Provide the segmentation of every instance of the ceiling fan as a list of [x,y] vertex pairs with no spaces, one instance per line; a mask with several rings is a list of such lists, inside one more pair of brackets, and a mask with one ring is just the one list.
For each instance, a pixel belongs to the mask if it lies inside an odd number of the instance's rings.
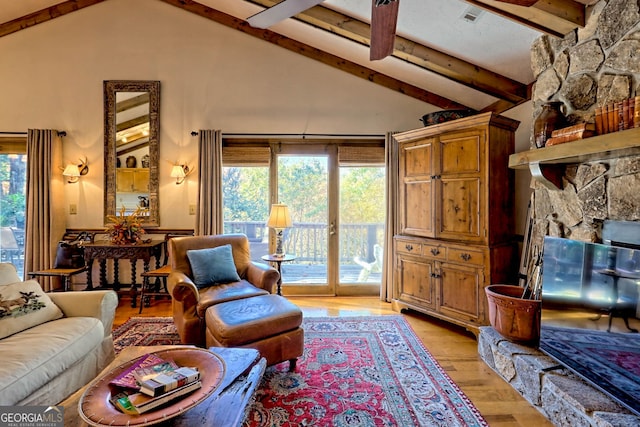
[[[371,28],[370,49],[370,60],[379,60],[384,58],[393,52],[399,4],[399,0],[372,0]],[[256,28],[267,28],[279,22],[302,12],[321,3],[324,0],[284,0],[279,3],[246,19],[250,25]]]

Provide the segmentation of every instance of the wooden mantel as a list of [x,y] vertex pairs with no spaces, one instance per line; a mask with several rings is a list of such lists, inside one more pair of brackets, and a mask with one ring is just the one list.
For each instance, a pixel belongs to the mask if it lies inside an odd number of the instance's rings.
[[562,188],[562,178],[564,171],[564,165],[568,164],[583,163],[636,155],[640,155],[640,128],[626,130],[593,137],[571,142],[538,149],[534,149],[514,154],[509,157],[509,167],[515,169],[529,169],[533,178],[537,180],[550,189],[555,190]]

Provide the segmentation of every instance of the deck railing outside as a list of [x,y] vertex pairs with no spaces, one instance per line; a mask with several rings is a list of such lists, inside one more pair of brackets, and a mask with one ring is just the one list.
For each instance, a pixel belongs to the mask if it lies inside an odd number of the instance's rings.
[[[327,224],[311,223],[294,223],[294,227],[284,230],[284,243],[285,253],[296,253],[296,263],[327,263],[327,250],[328,228]],[[384,224],[359,223],[361,224],[340,224],[340,264],[355,264],[354,258],[358,257],[367,262],[374,262],[374,245],[382,245],[384,237]],[[224,233],[242,233],[247,235],[253,248],[255,244],[268,244],[268,229],[263,221],[230,221],[224,223]],[[258,259],[261,254],[256,254]]]

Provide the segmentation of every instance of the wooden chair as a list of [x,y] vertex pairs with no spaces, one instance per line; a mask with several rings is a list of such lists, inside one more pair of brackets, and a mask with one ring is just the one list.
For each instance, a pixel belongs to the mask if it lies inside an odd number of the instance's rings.
[[170,297],[167,287],[167,278],[171,271],[171,267],[169,263],[169,259],[168,242],[171,238],[180,236],[191,235],[194,233],[184,234],[166,233],[163,248],[163,257],[162,266],[156,269],[141,273],[143,281],[140,291],[140,298],[139,313],[142,313],[143,307],[150,305],[150,297]]

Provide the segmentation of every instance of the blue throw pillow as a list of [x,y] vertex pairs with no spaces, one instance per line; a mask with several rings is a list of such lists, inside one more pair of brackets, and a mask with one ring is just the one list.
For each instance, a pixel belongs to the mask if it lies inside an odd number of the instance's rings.
[[219,247],[196,250],[187,250],[187,256],[190,263],[195,285],[199,288],[207,287],[217,284],[221,284],[239,281],[240,279],[234,263],[231,245],[227,244]]

